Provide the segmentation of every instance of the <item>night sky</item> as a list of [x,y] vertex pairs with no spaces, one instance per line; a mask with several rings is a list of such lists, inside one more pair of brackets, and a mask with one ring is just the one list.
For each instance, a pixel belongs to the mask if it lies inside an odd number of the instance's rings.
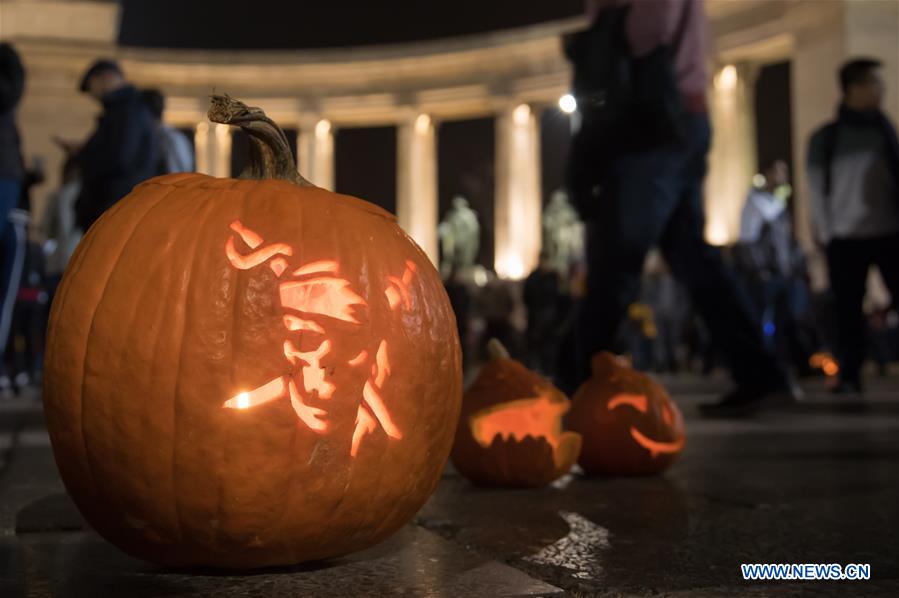
[[452,1],[400,0],[307,2],[300,0],[124,0],[120,43],[129,46],[220,49],[267,49],[316,48],[375,45],[473,34],[528,25],[582,14],[583,0],[459,0]]

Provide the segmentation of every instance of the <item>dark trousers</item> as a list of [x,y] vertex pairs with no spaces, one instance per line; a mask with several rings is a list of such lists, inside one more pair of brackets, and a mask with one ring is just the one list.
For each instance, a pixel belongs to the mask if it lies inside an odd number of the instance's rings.
[[719,251],[704,241],[705,220],[702,188],[711,133],[707,115],[697,114],[688,117],[686,139],[681,145],[661,147],[651,151],[625,154],[614,159],[605,171],[595,216],[587,225],[587,256],[588,264],[587,295],[580,314],[578,346],[579,372],[581,381],[588,376],[590,357],[601,350],[615,350],[616,333],[629,305],[637,297],[644,258],[652,246],[660,247],[675,277],[685,284],[697,309],[711,332],[713,344],[721,351],[737,384],[744,387],[765,388],[785,384],[785,375],[772,354],[764,347],[759,321],[744,290],[723,262]]
[[20,216],[11,218],[19,201],[20,185],[18,180],[0,179],[0,369],[2,369],[3,356],[12,322],[13,311],[21,277],[25,253],[26,233],[24,223]]
[[861,368],[865,353],[866,326],[862,308],[868,272],[871,265],[877,265],[893,300],[894,307],[899,306],[899,233],[890,236],[868,239],[834,239],[828,244],[826,249],[836,322],[836,346],[841,378],[846,381],[859,382]]

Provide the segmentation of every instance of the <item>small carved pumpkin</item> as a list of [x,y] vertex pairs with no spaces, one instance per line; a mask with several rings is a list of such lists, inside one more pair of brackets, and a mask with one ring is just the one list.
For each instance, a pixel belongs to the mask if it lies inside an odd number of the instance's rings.
[[562,418],[570,406],[569,400],[546,379],[529,370],[519,362],[511,359],[503,346],[494,339],[488,345],[490,360],[483,367],[469,390],[464,393],[462,412],[452,453],[452,462],[461,474],[480,485],[519,487],[542,487],[568,472],[576,460],[581,446],[580,435],[562,430]]
[[377,543],[408,521],[436,488],[449,453],[461,402],[461,356],[453,313],[435,267],[388,213],[361,200],[315,188],[298,175],[283,132],[262,111],[226,97],[214,97],[209,119],[242,127],[251,135],[253,163],[238,181],[187,173],[156,178],[137,187],[89,229],[61,283],[50,317],[44,392],[47,423],[60,473],[77,506],[100,534],[132,555],[167,565],[200,565],[239,568],[290,564],[344,554]]
[[681,413],[664,388],[647,375],[633,370],[619,358],[609,353],[604,352],[594,356],[592,363],[593,375],[576,392],[567,421],[569,429],[580,433],[583,437],[583,447],[579,463],[586,473],[616,476],[647,475],[658,473],[668,468],[680,454],[685,444],[684,422]]

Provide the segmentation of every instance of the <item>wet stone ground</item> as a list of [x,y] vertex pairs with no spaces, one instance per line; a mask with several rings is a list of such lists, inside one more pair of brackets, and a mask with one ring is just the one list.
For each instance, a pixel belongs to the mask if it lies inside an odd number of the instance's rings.
[[[806,401],[795,409],[739,421],[710,421],[697,418],[696,403],[711,399],[725,387],[721,381],[681,378],[668,380],[673,395],[686,414],[689,441],[683,458],[663,477],[639,479],[587,479],[572,473],[542,491],[510,491],[476,488],[449,469],[436,494],[411,523],[387,541],[367,551],[324,563],[238,575],[213,571],[169,571],[132,559],[106,543],[87,527],[64,492],[54,464],[37,396],[0,402],[0,597],[363,596],[662,596],[899,595],[899,376],[873,381],[865,399],[833,401],[820,381],[806,386]],[[870,563],[872,579],[866,582],[743,582],[739,566],[743,562],[824,563]]]

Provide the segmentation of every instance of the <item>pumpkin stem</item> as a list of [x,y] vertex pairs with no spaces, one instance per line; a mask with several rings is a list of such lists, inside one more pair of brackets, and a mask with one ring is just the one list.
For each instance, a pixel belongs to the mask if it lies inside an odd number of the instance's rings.
[[487,349],[488,358],[492,361],[510,358],[510,354],[502,342],[495,338],[491,338],[488,342]]
[[250,163],[238,177],[244,179],[277,179],[286,180],[300,186],[314,186],[310,182],[300,175],[286,136],[282,129],[259,108],[248,106],[242,102],[227,95],[212,95],[208,116],[211,122],[241,127],[250,138]]

